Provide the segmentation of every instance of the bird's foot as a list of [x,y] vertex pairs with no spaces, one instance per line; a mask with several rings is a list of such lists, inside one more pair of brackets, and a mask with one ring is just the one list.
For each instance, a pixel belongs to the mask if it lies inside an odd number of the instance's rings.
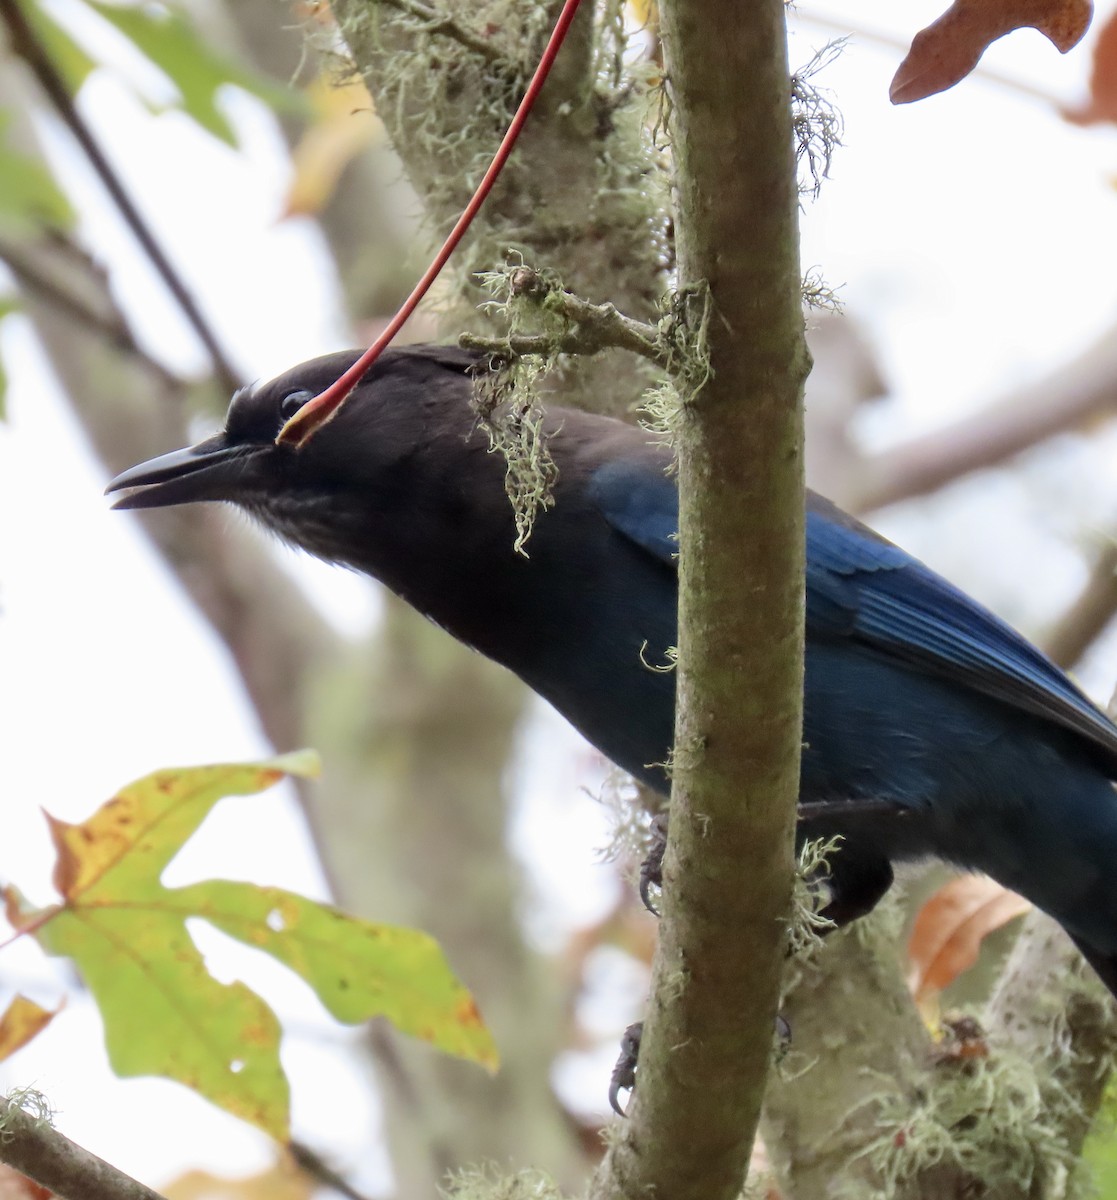
[[627,1027],[622,1037],[620,1051],[611,1075],[608,1097],[611,1108],[621,1117],[626,1117],[626,1109],[621,1107],[619,1099],[620,1090],[626,1090],[631,1095],[636,1083],[636,1068],[643,1028],[643,1022],[637,1022]]
[[[637,1022],[627,1027],[622,1037],[620,1052],[611,1074],[608,1097],[611,1108],[621,1117],[627,1117],[627,1109],[621,1107],[619,1096],[622,1090],[628,1091],[630,1099],[636,1085],[636,1072],[644,1022]],[[775,1060],[780,1061],[790,1048],[792,1037],[791,1026],[781,1014],[777,1014],[775,1021]]]
[[648,854],[641,864],[639,874],[639,894],[642,902],[647,910],[658,917],[659,911],[652,902],[650,896],[652,888],[660,889],[662,885],[662,867],[666,844],[668,821],[667,812],[661,812],[654,817],[650,825],[651,843]]

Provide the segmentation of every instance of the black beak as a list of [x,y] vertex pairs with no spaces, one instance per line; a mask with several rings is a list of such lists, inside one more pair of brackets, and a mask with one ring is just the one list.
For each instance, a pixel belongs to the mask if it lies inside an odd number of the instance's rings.
[[124,492],[113,504],[113,509],[137,509],[169,506],[207,500],[235,500],[243,491],[245,468],[250,460],[271,447],[261,445],[228,446],[223,432],[195,445],[141,463],[121,473],[108,484],[105,493]]

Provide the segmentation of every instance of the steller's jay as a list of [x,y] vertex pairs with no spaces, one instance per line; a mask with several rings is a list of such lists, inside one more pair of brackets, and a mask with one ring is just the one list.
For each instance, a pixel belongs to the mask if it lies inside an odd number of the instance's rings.
[[[136,466],[111,481],[118,508],[149,508],[206,500],[234,502],[297,547],[372,575],[462,641],[512,670],[560,711],[605,755],[658,792],[669,791],[663,768],[673,736],[674,677],[650,668],[676,640],[677,492],[667,469],[670,455],[633,426],[581,412],[552,408],[546,422],[558,475],[554,510],[536,522],[528,559],[513,552],[514,518],[504,490],[504,464],[475,430],[470,397],[478,356],[449,347],[413,347],[385,352],[340,412],[301,451],[274,444],[280,426],[355,360],[355,352],[324,356],[234,395],[223,431],[196,445]],[[938,575],[819,496],[807,497],[807,638],[800,830],[845,838],[831,865],[829,915],[841,923],[868,912],[891,884],[893,862],[932,855],[989,874],[1059,920],[1114,995],[1117,991],[1117,797],[1117,728],[1036,648]]]

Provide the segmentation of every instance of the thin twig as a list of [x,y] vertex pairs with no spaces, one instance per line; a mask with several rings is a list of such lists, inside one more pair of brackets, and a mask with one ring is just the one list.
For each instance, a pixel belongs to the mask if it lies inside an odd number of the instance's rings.
[[181,384],[175,375],[140,347],[126,323],[115,313],[108,315],[98,312],[74,291],[42,273],[22,250],[7,240],[0,239],[0,258],[10,270],[20,288],[35,293],[50,304],[139,361],[148,369],[168,384]]
[[296,1141],[291,1141],[288,1146],[289,1151],[300,1169],[319,1183],[350,1200],[366,1200],[368,1199],[355,1189],[314,1150],[306,1144]]
[[238,373],[226,357],[217,338],[185,284],[173,266],[128,193],[121,179],[108,160],[89,127],[77,111],[63,78],[20,7],[18,0],[0,0],[0,16],[9,31],[11,48],[27,65],[84,152],[122,216],[177,303],[183,314],[203,344],[213,363],[215,375],[227,390],[234,391],[241,381]]
[[425,22],[424,32],[439,34],[447,37],[478,54],[487,61],[494,64],[506,62],[506,56],[502,50],[484,35],[463,25],[448,14],[437,10],[417,0],[383,0],[387,5]]
[[519,268],[514,274],[510,287],[511,296],[537,296],[540,301],[546,298],[548,315],[560,317],[568,326],[559,333],[511,334],[501,338],[490,338],[467,333],[459,337],[459,344],[466,348],[504,356],[546,355],[555,353],[593,355],[605,349],[616,348],[630,351],[648,359],[665,370],[675,368],[671,349],[655,326],[623,315],[610,303],[595,304],[564,290],[550,289],[531,268]]
[[31,1094],[27,1099],[38,1102],[33,1112],[25,1099],[23,1107],[18,1097],[0,1099],[0,1160],[50,1191],[62,1200],[165,1200],[159,1194],[68,1139],[51,1126],[48,1113],[41,1098]]

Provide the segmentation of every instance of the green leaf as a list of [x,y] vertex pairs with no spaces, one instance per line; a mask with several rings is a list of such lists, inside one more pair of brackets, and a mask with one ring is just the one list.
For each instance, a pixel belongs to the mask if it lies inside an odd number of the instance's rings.
[[378,1014],[448,1052],[494,1067],[496,1051],[469,995],[452,974],[435,942],[420,932],[366,922],[282,889],[215,880],[169,890],[159,880],[164,870],[222,796],[258,793],[287,774],[316,774],[317,758],[308,751],[263,762],[161,771],[129,785],[80,825],[48,818],[57,852],[54,880],[63,902],[39,911],[29,911],[13,888],[6,891],[9,918],[19,930],[33,933],[48,951],[72,957],[101,1010],[110,1062],[120,1076],[158,1074],[183,1082],[219,1105],[283,1140],[288,1132],[289,1094],[278,1053],[280,1027],[268,1004],[242,983],[223,984],[213,979],[187,930],[186,920],[196,916],[278,959],[308,982],[331,1013],[344,1022],[360,1022]]
[[39,161],[11,147],[7,140],[6,128],[11,119],[11,114],[0,110],[0,232],[10,235],[32,232],[44,225],[69,228],[75,216],[69,202],[45,166]]
[[170,78],[181,93],[181,108],[206,130],[229,144],[236,143],[232,129],[216,103],[217,92],[224,84],[234,84],[256,95],[271,106],[282,111],[300,108],[300,99],[294,92],[274,85],[256,73],[214,51],[198,35],[192,24],[180,13],[156,5],[125,6],[98,0],[86,0],[90,7],[127,37],[135,47]]

